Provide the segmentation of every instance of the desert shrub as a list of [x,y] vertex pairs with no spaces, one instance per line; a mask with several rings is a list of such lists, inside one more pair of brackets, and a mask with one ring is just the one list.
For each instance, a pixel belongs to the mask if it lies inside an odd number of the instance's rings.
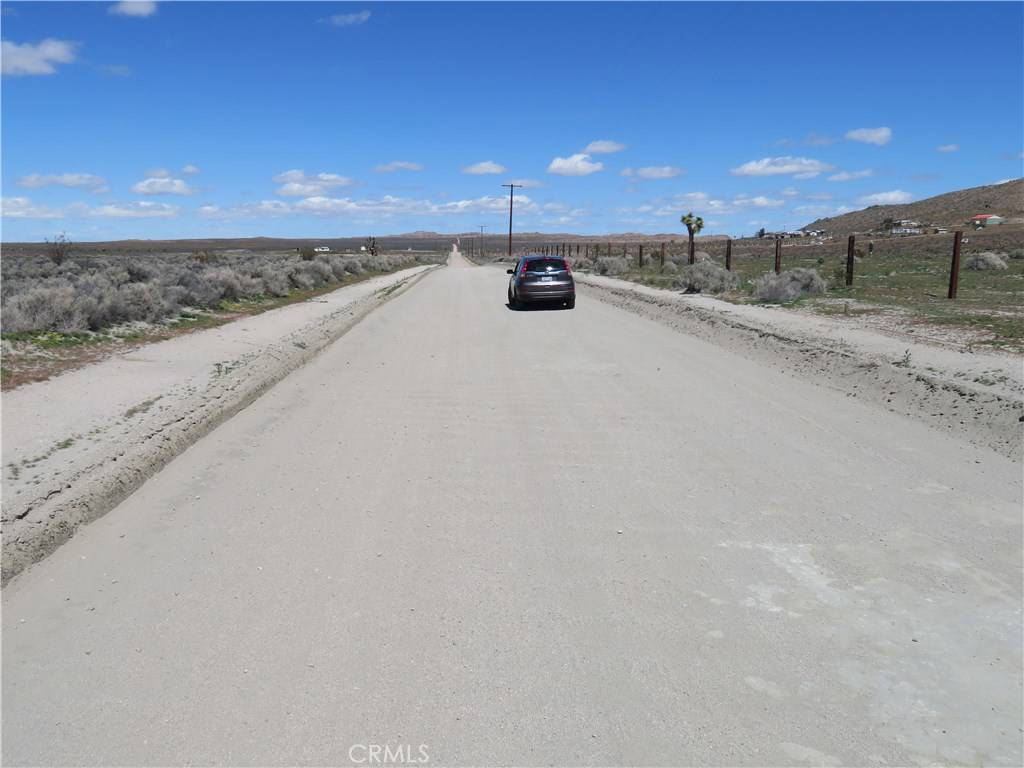
[[695,263],[701,263],[699,262],[709,261],[711,258],[710,254],[704,251],[697,250],[694,255],[695,257]]
[[136,283],[128,283],[109,295],[106,300],[100,307],[105,325],[131,321],[157,321],[170,313],[163,293],[158,286],[152,284]]
[[48,330],[66,332],[86,329],[88,322],[88,308],[86,304],[77,300],[74,288],[70,286],[63,287],[35,288],[13,297],[3,308],[2,325],[4,332],[16,332],[42,330]]
[[667,260],[662,270],[665,274],[675,274],[679,272],[679,267],[675,263]]
[[600,257],[597,262],[597,270],[600,275],[616,275],[621,274],[627,270],[628,266],[626,260],[620,257]]
[[1008,266],[1005,255],[990,251],[972,253],[967,259],[965,265],[967,269],[976,270],[1006,270]]
[[282,272],[272,267],[268,266],[260,270],[259,277],[263,285],[263,293],[278,297],[286,297],[290,292],[290,288],[288,276]]
[[739,284],[739,279],[735,274],[727,270],[710,260],[706,260],[681,268],[674,282],[675,286],[687,293],[720,293],[736,289]]
[[1017,260],[1024,259],[1024,248],[1018,248],[1010,251],[1008,254],[1009,259]]
[[[361,274],[365,268],[360,258],[330,254],[304,260],[298,252],[153,253],[79,254],[54,262],[45,245],[33,254],[4,254],[0,284],[4,331],[59,330],[101,330],[119,322],[163,320],[185,307],[214,308],[222,301],[266,296],[287,297],[293,288],[311,289],[343,280],[346,276]],[[437,263],[444,260],[443,253],[410,253],[372,256],[371,270],[386,271],[411,263]]]
[[323,261],[330,270],[334,280],[339,281],[343,279],[346,275],[346,266],[345,261],[340,257],[336,256],[332,256],[323,259]]
[[316,257],[316,253],[313,248],[307,247],[308,248],[303,248],[299,251],[301,259],[305,261],[311,261]]
[[52,241],[47,240],[47,254],[52,263],[59,266],[65,262],[70,255],[72,244],[63,232],[62,233]]
[[181,305],[197,307],[210,307],[215,305],[222,297],[223,286],[210,278],[211,271],[200,272],[186,271],[179,273],[176,284],[181,290],[176,292],[176,302]]
[[764,300],[783,302],[791,301],[804,296],[820,294],[824,293],[826,289],[826,282],[815,269],[803,268],[796,268],[779,273],[767,273],[756,279],[753,286],[753,294],[756,298]]

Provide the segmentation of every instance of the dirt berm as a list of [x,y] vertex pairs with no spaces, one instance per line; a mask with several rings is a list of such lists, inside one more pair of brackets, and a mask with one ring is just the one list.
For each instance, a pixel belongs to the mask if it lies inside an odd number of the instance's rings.
[[[176,344],[179,368],[185,356],[215,347],[214,356],[224,347],[223,334],[235,334],[235,345],[247,351],[226,363],[205,364],[202,376],[148,370],[160,356],[156,349],[130,363],[115,361],[94,365],[70,375],[24,388],[5,398],[5,422],[10,414],[11,429],[5,428],[4,464],[19,468],[18,475],[6,479],[3,506],[2,581],[3,585],[60,546],[82,525],[100,517],[120,503],[171,460],[351,329],[373,310],[410,287],[435,268],[418,267],[345,288],[319,299],[321,306],[307,308],[312,319],[295,329],[294,316],[304,317],[302,305],[293,305],[244,321],[161,344]],[[106,389],[146,394],[146,401],[113,417],[114,400],[103,395]],[[37,457],[40,443],[53,441],[55,428],[67,429],[68,439]],[[261,323],[262,333],[236,333],[256,330],[255,323]]]
[[1001,353],[970,353],[938,347],[908,339],[888,337],[870,330],[842,325],[830,318],[810,316],[773,307],[734,305],[705,296],[688,296],[605,277],[577,273],[577,284],[594,297],[795,376],[827,386],[840,396],[853,397],[923,421],[932,427],[1019,461],[1022,457],[1022,433],[1024,429],[1024,388],[1019,357]]

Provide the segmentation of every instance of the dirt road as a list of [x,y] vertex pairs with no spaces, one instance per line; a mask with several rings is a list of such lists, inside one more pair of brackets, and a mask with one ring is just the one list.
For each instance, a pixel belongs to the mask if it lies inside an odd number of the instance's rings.
[[830,391],[781,374],[582,295],[575,310],[512,312],[504,306],[506,276],[498,269],[467,266],[458,258],[381,308],[306,366],[181,455],[125,502],[12,583],[3,593],[3,759],[5,764],[372,764],[373,747],[434,764],[595,764],[866,765],[971,763],[1021,764],[1020,468],[1011,461]]

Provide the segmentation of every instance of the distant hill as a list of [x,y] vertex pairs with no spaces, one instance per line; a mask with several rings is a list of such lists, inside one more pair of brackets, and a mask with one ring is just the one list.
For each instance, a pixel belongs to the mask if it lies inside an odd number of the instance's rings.
[[860,210],[833,217],[818,219],[802,228],[806,230],[820,229],[834,235],[841,235],[876,230],[885,219],[910,219],[931,225],[953,227],[964,226],[973,215],[984,213],[996,214],[1011,220],[1024,221],[1024,178],[1004,183],[972,188],[946,193],[912,203],[897,205],[876,205]]

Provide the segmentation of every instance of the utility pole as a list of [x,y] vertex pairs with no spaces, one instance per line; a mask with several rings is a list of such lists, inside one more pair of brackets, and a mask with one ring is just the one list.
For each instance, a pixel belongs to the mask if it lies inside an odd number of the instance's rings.
[[521,185],[517,185],[513,183],[502,184],[501,187],[508,187],[510,191],[509,218],[508,252],[508,256],[511,261],[512,255],[512,221],[513,209],[514,189],[523,187]]

